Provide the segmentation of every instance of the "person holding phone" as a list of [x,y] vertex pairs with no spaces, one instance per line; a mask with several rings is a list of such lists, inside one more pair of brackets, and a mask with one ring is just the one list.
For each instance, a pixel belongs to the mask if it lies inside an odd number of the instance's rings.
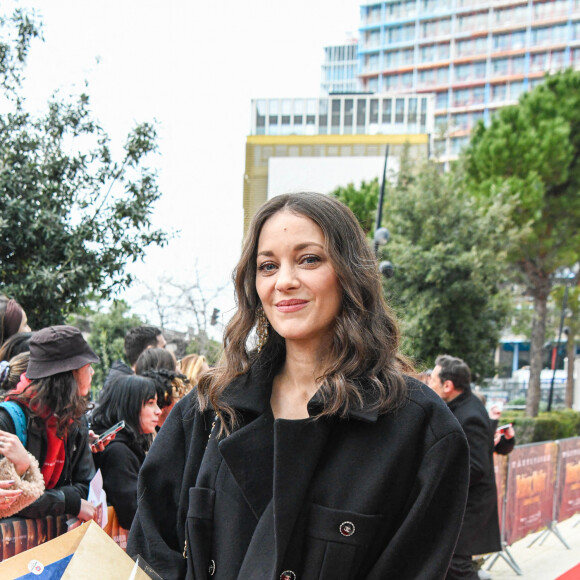
[[65,514],[76,516],[84,522],[93,518],[95,509],[87,500],[89,485],[95,471],[88,440],[88,424],[85,416],[93,372],[91,364],[100,361],[83,337],[80,330],[71,326],[51,326],[34,333],[29,345],[30,356],[27,368],[16,388],[7,393],[5,400],[16,403],[13,416],[5,407],[0,407],[0,430],[16,436],[21,427],[26,433],[26,450],[38,460],[46,489],[33,503],[19,511],[17,515],[32,518]]
[[103,451],[94,455],[96,467],[101,469],[104,489],[107,495],[107,502],[114,507],[121,527],[130,529],[137,505],[137,484],[138,474],[147,452],[152,442],[155,429],[159,422],[161,411],[157,403],[157,393],[155,380],[137,375],[126,375],[120,374],[112,378],[107,388],[102,391],[98,406],[93,413],[90,426],[96,434],[103,434],[106,430],[124,420],[125,425]]
[[494,451],[499,454],[503,455],[507,455],[513,451],[516,442],[515,435],[515,431],[511,423],[502,426],[498,426],[502,411],[501,407],[497,404],[492,404],[489,410],[489,414],[492,428],[494,432]]

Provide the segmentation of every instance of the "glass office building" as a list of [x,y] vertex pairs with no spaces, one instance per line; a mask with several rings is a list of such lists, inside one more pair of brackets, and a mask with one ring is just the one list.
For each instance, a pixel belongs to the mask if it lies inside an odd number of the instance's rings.
[[388,0],[362,3],[360,34],[358,46],[359,76],[363,90],[372,92],[435,93],[435,122],[439,143],[440,159],[454,158],[467,142],[470,131],[480,119],[487,121],[496,108],[517,102],[520,95],[542,81],[545,74],[569,67],[580,68],[580,0]]

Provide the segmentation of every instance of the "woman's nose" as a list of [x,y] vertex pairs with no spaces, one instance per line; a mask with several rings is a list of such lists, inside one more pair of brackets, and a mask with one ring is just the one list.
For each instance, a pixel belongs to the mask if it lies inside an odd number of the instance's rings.
[[283,291],[296,287],[298,284],[295,267],[291,264],[281,264],[278,273],[276,281],[276,289]]

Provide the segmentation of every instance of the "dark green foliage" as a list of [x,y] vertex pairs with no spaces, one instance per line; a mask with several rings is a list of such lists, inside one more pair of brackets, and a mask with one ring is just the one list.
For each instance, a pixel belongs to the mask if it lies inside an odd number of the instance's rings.
[[505,208],[499,203],[484,211],[462,190],[455,174],[442,174],[434,164],[427,164],[414,174],[401,171],[398,186],[388,191],[386,224],[391,232],[391,239],[384,251],[395,266],[395,277],[384,282],[386,293],[402,320],[404,351],[423,365],[432,366],[437,355],[446,353],[465,359],[476,377],[490,376],[493,372],[493,353],[508,312],[508,302],[505,292],[500,289],[504,269],[506,250],[512,235],[506,226]]
[[353,212],[366,235],[374,231],[379,194],[379,187],[378,178],[368,182],[362,181],[360,187],[356,188],[352,182],[345,187],[339,187],[330,194],[335,197],[350,208]]
[[37,25],[21,11],[11,19],[0,20],[0,34],[9,36],[9,41],[0,44],[0,82],[5,90],[2,96],[12,103],[0,118],[0,285],[4,293],[14,297],[24,306],[33,329],[62,322],[69,313],[78,311],[93,296],[108,298],[132,280],[125,270],[127,263],[143,257],[148,245],[166,243],[166,234],[151,227],[152,206],[160,197],[155,174],[144,165],[146,158],[157,150],[155,126],[147,123],[136,126],[127,138],[120,158],[113,153],[108,136],[92,116],[88,96],[84,94],[66,101],[52,98],[43,116],[36,117],[25,110],[19,82],[31,39],[38,35]]
[[507,423],[513,423],[516,434],[516,442],[518,445],[566,438],[580,436],[580,412],[569,409],[564,410],[540,413],[537,417],[532,418],[525,415],[523,411],[503,411],[501,419],[502,424]]

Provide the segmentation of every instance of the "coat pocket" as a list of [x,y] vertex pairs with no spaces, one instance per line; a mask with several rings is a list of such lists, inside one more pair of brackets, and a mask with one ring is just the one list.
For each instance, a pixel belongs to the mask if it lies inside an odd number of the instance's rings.
[[188,562],[187,568],[188,572],[187,577],[199,580],[207,578],[211,560],[211,542],[213,527],[213,516],[215,497],[215,491],[210,488],[189,488],[189,503],[186,522],[186,551]]
[[311,507],[308,521],[304,563],[302,576],[303,580],[349,580],[357,578],[368,547],[372,542],[385,518],[380,515],[370,515],[324,507],[314,503]]

